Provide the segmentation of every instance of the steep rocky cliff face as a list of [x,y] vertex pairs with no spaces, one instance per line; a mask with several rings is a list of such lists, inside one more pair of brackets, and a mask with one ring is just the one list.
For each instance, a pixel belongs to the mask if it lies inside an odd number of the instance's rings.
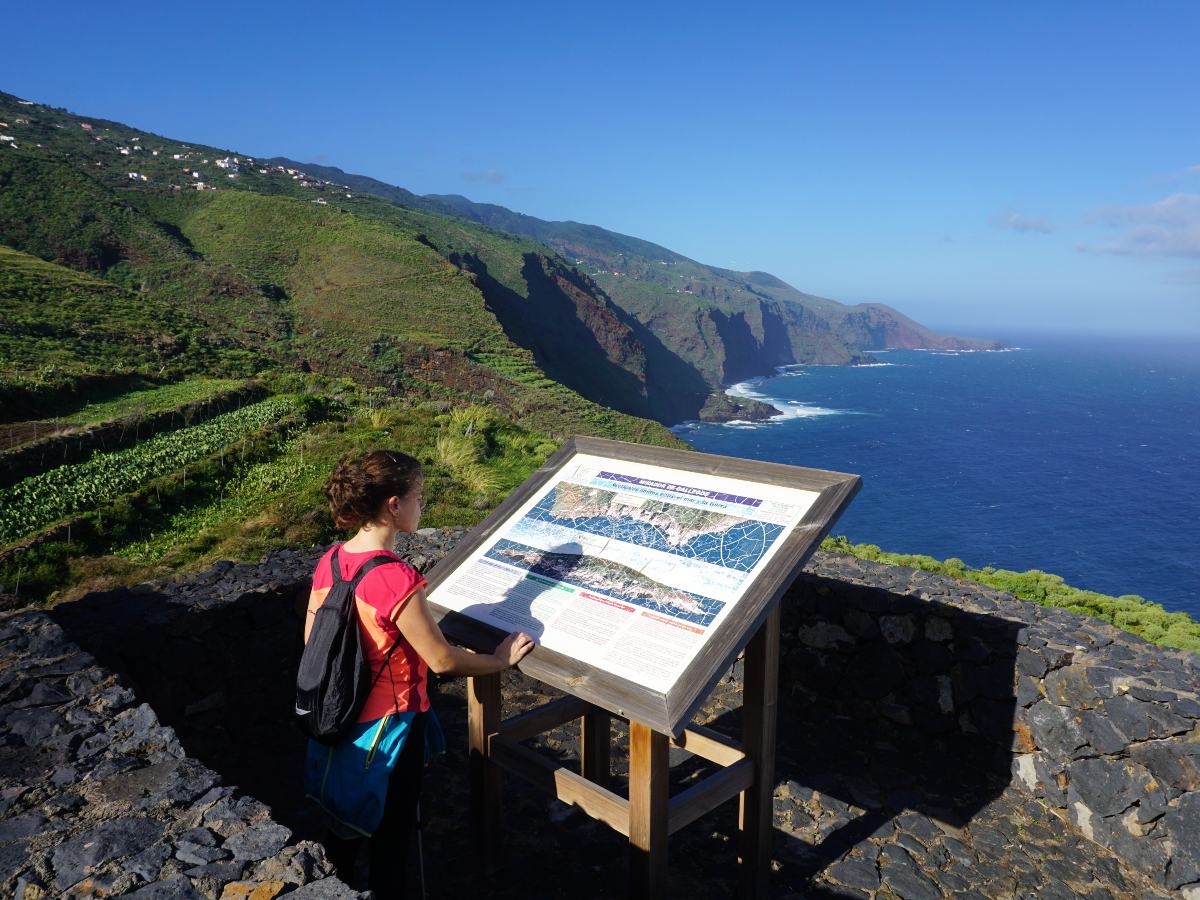
[[869,357],[853,349],[823,320],[801,306],[758,300],[732,312],[713,307],[705,310],[698,316],[701,332],[708,330],[711,353],[699,363],[704,373],[717,384],[731,384],[771,372],[781,366],[800,364],[844,365],[869,361]]
[[[347,174],[338,168],[281,160],[284,165],[295,166],[413,208],[443,216],[449,215],[537,241],[555,251],[566,265],[576,268],[576,285],[616,311],[646,349],[648,392],[652,414],[666,422],[678,421],[680,410],[693,418],[699,409],[695,397],[753,376],[771,373],[776,366],[795,364],[851,364],[868,360],[863,351],[888,348],[998,349],[999,342],[939,335],[883,304],[846,305],[805,293],[767,273],[732,271],[700,263],[651,242],[577,222],[547,221],[455,195],[420,196],[367,177]],[[583,316],[577,318],[602,345],[611,324]],[[671,381],[655,383],[652,358]],[[562,314],[545,309],[545,322],[558,321]]]
[[651,330],[616,306],[592,280],[550,253],[525,252],[520,270],[521,291],[495,277],[487,261],[477,254],[444,249],[448,260],[471,274],[485,301],[511,341],[531,351],[546,375],[598,403],[629,414],[649,417],[668,424],[698,417],[712,389],[698,370],[666,348]]
[[956,350],[1001,349],[1003,345],[999,342],[989,341],[970,341],[933,332],[894,310],[880,304],[861,304],[842,311],[835,318],[837,333],[854,346],[867,350],[879,350],[888,348],[909,349],[933,349]]

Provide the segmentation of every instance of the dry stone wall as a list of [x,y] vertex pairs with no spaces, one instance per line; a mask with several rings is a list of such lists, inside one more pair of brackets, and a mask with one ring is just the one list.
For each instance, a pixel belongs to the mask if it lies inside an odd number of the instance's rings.
[[77,462],[90,458],[94,452],[113,450],[131,445],[167,429],[194,424],[266,396],[267,390],[259,384],[248,384],[233,388],[209,398],[191,402],[180,407],[59,432],[0,453],[0,487],[8,486],[26,477],[45,471],[51,466]]
[[320,844],[295,839],[291,830],[273,820],[266,805],[224,783],[221,775],[190,757],[174,731],[121,679],[82,649],[44,612],[22,612],[0,621],[2,711],[0,715],[0,884],[10,897],[127,895],[148,898],[243,897],[257,889],[261,898],[287,892],[296,897],[349,898],[362,896],[335,878]]
[[1155,646],[1099,621],[1018,601],[1003,593],[938,576],[836,556],[819,555],[803,575],[784,614],[793,629],[784,651],[785,682],[807,699],[814,716],[895,722],[914,756],[905,772],[931,771],[916,808],[949,805],[957,819],[969,819],[972,807],[984,808],[994,797],[1026,795],[1067,828],[1112,854],[1149,882],[1132,892],[1175,891],[1200,897],[1200,656]]
[[[1158,648],[1106,625],[939,576],[818,553],[785,600],[775,806],[774,896],[931,898],[944,897],[1200,896],[1200,661],[1194,656]],[[0,889],[28,897],[133,895],[147,897],[360,896],[333,872],[321,845],[321,824],[299,798],[303,740],[286,722],[308,579],[320,550],[274,553],[258,564],[223,563],[201,573],[88,597],[50,612],[20,611],[0,621]],[[552,896],[568,883],[573,898],[614,896],[623,887],[622,839],[584,817],[510,784],[507,796],[512,864],[523,877],[490,882],[486,896]],[[465,813],[462,683],[441,684],[437,702],[451,739],[451,755],[430,767],[426,792],[438,798],[426,830],[432,897],[472,892]],[[671,837],[672,882],[681,896],[730,896],[736,882],[732,808],[715,812]],[[734,665],[698,718],[735,736],[740,725],[740,666]],[[451,548],[462,532],[424,531],[399,549],[424,570]],[[553,693],[514,672],[504,682],[510,711],[526,708]],[[540,741],[541,750],[566,759],[578,752],[577,735],[568,731]],[[687,785],[703,761],[672,751],[674,789]],[[614,790],[622,787],[624,756],[614,753]]]

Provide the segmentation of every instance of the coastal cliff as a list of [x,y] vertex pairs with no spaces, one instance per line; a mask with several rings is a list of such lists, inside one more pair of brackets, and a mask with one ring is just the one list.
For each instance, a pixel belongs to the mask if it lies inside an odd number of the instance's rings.
[[[761,419],[773,414],[769,406],[723,396],[723,387],[792,364],[853,364],[886,347],[990,348],[995,342],[939,335],[881,304],[846,305],[802,292],[768,273],[732,271],[704,264],[642,239],[572,222],[549,222],[455,196],[423,196],[330,167],[273,159],[152,135],[120,123],[80,116],[0,92],[0,114],[17,136],[0,161],[0,297],[8,323],[0,332],[9,365],[0,371],[0,395],[33,410],[50,377],[64,390],[112,370],[157,377],[242,376],[286,368],[344,378],[390,393],[462,394],[464,384],[500,383],[481,390],[511,407],[561,421],[564,406],[573,407],[573,431],[590,434],[591,404],[668,426],[690,419]],[[552,399],[535,390],[547,380],[567,389]],[[455,367],[428,365],[433,353],[455,355]]]
[[[868,351],[895,348],[962,350],[1001,349],[1001,342],[938,334],[886,305],[875,303],[848,305],[802,292],[769,273],[733,271],[701,263],[647,240],[572,221],[548,221],[456,195],[418,195],[399,187],[334,167],[277,157],[270,162],[297,168],[413,209],[464,220],[537,241],[550,248],[576,270],[576,279],[620,311],[627,325],[641,326],[638,336],[650,356],[670,354],[676,367],[669,382],[677,403],[695,402],[698,377],[711,393],[728,384],[771,373],[779,366],[801,364],[844,365],[871,361]],[[686,416],[656,414],[670,425],[682,418],[709,417],[709,408],[696,407]],[[744,410],[727,418],[756,418]]]

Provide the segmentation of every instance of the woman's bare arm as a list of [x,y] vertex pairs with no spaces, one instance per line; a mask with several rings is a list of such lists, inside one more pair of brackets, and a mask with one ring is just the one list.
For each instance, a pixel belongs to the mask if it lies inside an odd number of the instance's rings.
[[513,666],[532,650],[535,645],[533,639],[526,633],[516,631],[504,639],[492,654],[475,653],[452,645],[445,638],[433,617],[424,590],[419,590],[403,606],[393,620],[405,638],[424,661],[435,673],[472,676],[492,674]]
[[319,591],[315,590],[310,591],[305,618],[304,633],[304,642],[307,643],[310,635],[313,624],[316,611],[320,606],[329,592],[328,588]]

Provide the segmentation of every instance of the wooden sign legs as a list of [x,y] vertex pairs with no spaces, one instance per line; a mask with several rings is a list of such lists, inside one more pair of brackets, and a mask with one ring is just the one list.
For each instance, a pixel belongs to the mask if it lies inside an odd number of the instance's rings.
[[[780,616],[777,604],[745,650],[742,745],[708,729],[694,725],[674,739],[636,721],[630,721],[628,798],[610,791],[611,714],[578,698],[569,695],[518,716],[502,720],[499,675],[468,679],[471,820],[477,858],[488,872],[495,869],[500,832],[501,770],[514,774],[605,823],[630,839],[629,895],[638,899],[667,896],[667,837],[728,800],[739,797],[740,857],[740,895],[748,899],[765,896],[771,855]],[[520,743],[575,719],[582,719],[580,772],[576,772]],[[671,798],[668,791],[670,746],[676,746],[718,765],[718,771]]]
[[668,798],[668,738],[635,721],[630,721],[629,790],[630,897],[649,898],[665,896],[667,879]]
[[765,896],[770,867],[773,829],[773,796],[775,784],[775,755],[780,639],[780,607],[777,603],[766,621],[752,639],[745,652],[743,699],[743,738],[746,755],[756,761],[756,776],[752,786],[739,795],[739,824],[742,841],[740,860],[742,897]]
[[500,829],[501,799],[501,777],[499,769],[489,760],[488,737],[498,730],[502,709],[500,675],[467,679],[470,804],[470,822],[477,858],[488,873],[494,869],[498,860],[497,845]]

